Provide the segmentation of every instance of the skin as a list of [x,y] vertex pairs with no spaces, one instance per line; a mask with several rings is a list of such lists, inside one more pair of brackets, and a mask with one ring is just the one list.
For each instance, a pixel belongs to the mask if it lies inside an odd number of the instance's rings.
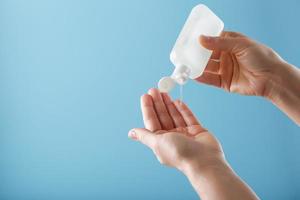
[[161,93],[156,89],[150,89],[149,92],[141,97],[141,107],[145,128],[136,128],[131,130],[128,135],[132,139],[140,142],[149,147],[156,156],[160,163],[171,167],[175,167],[186,175],[202,200],[211,199],[240,199],[251,200],[258,199],[254,193],[234,172],[226,161],[220,144],[217,139],[202,126],[188,107],[182,102],[178,101],[172,101],[169,95],[165,93]]
[[300,100],[300,70],[282,59],[274,50],[247,37],[239,33],[233,32],[223,32],[220,37],[211,37],[201,36],[199,39],[200,44],[206,48],[213,51],[212,56],[202,76],[196,79],[196,81],[221,88],[227,91],[247,95],[251,95],[264,97],[273,103],[296,123],[300,126],[300,108],[299,104]]
[[[141,106],[145,128],[136,128],[131,130],[128,135],[131,138],[142,143],[150,148],[161,163],[176,168],[186,175],[201,199],[206,200],[222,199],[227,200],[243,199],[247,200],[258,199],[254,192],[235,173],[226,160],[220,144],[216,138],[207,130],[201,125],[192,112],[183,102],[173,101],[166,93],[161,93],[156,89],[150,89],[149,92],[141,97]],[[230,32],[223,32],[220,37],[213,37],[201,36],[199,39],[200,44],[206,48],[213,51],[212,56],[202,76],[196,79],[196,81],[221,88],[229,92],[233,92],[245,95],[251,95],[264,97],[269,100],[285,113],[299,125],[300,121],[300,70],[284,61],[276,52],[271,49],[248,38],[240,33]]]

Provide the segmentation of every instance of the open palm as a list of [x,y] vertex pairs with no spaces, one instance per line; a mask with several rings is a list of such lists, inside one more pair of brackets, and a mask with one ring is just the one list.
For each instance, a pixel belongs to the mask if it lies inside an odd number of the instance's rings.
[[161,163],[171,166],[176,167],[180,169],[185,161],[191,161],[196,159],[194,158],[200,159],[200,164],[210,164],[216,159],[223,158],[223,153],[220,145],[214,136],[209,133],[206,129],[202,127],[192,112],[183,102],[177,101],[173,102],[168,94],[164,93],[160,93],[157,89],[150,89],[149,92],[141,97],[141,106],[144,123],[146,129],[142,129],[136,128],[130,131],[129,136],[134,139],[139,141],[151,148]]

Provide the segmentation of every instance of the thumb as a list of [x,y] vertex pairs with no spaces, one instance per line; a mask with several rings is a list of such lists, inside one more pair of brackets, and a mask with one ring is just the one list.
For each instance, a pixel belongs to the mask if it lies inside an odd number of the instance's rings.
[[156,145],[158,135],[155,134],[146,129],[140,128],[135,128],[131,130],[130,130],[128,134],[128,137],[132,139],[136,140],[142,143],[152,149],[154,149],[155,143]]
[[229,52],[234,53],[238,53],[246,45],[244,41],[237,37],[217,37],[207,36],[201,35],[199,39],[200,44],[204,47],[210,50],[228,51]]

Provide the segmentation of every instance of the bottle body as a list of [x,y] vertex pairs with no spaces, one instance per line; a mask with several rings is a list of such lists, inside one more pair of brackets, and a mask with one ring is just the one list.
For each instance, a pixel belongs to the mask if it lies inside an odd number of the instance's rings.
[[[200,4],[193,8],[182,29],[170,54],[170,59],[174,66],[175,66],[175,70],[171,76],[172,80],[168,78],[169,84],[165,84],[165,86],[169,85],[174,87],[174,83],[171,84],[170,81],[180,84],[184,84],[186,81],[179,80],[177,77],[182,78],[181,72],[188,73],[188,78],[194,79],[200,76],[203,72],[210,58],[212,51],[206,49],[199,44],[199,35],[215,36],[219,36],[224,28],[224,24],[221,19],[212,12],[209,8],[202,4]],[[164,91],[166,92],[167,88],[165,87]]]
[[189,77],[192,79],[199,77],[203,72],[207,64],[212,53],[212,51],[206,49],[199,44],[199,35],[215,36],[219,36],[224,28],[224,24],[221,19],[214,14],[209,8],[202,4],[200,4],[193,8],[180,33],[170,54],[170,59],[175,67],[182,65],[187,66],[191,70]]

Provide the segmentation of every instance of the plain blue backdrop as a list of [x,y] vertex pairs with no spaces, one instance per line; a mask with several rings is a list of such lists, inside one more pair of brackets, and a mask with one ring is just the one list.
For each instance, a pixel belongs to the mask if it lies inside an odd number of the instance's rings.
[[[130,0],[126,1],[66,0],[0,0],[0,200],[43,199],[75,199],[199,199],[185,177],[177,171],[159,164],[149,149],[128,139],[126,134],[130,128],[143,126],[139,106],[139,97],[151,87],[155,87],[156,83],[162,76],[171,73],[173,67],[169,60],[169,53],[186,18],[193,6],[203,2],[224,20],[226,29],[242,32],[274,48],[283,58],[300,67],[299,35],[300,1],[232,1],[159,0],[151,1]],[[281,112],[269,102],[261,98],[236,95],[191,81],[184,88],[184,98],[205,126],[217,136],[223,145],[228,160],[239,175],[248,182],[262,199],[300,199],[300,129]],[[178,88],[172,94],[174,98],[178,98],[179,94]]]

